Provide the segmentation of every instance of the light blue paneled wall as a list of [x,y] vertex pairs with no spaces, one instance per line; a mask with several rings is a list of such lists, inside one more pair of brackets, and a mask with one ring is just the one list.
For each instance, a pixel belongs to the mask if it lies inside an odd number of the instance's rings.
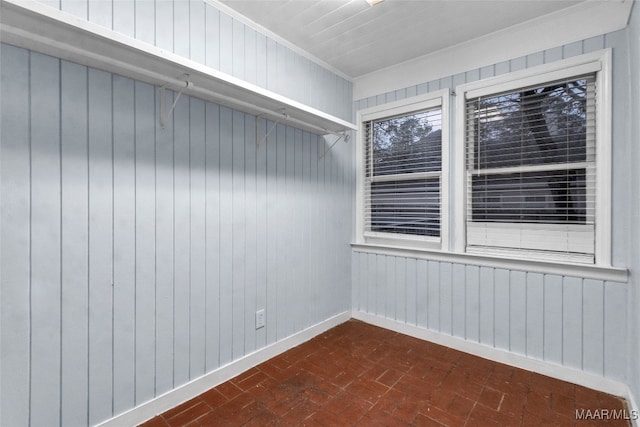
[[[158,124],[158,91],[154,86],[3,44],[1,53],[1,229],[2,399],[0,426],[90,426],[132,408],[219,367],[349,309],[352,178],[349,145],[339,144],[322,157],[327,144],[321,137],[279,124],[265,141],[256,146],[256,130],[263,136],[273,123],[195,98],[181,97],[165,129]],[[255,311],[266,310],[266,327],[255,330]]]
[[629,91],[630,97],[630,107],[627,113],[627,118],[631,126],[630,138],[632,142],[628,159],[626,165],[629,171],[629,178],[631,183],[629,196],[631,215],[629,233],[630,246],[629,257],[629,263],[633,284],[629,292],[628,308],[630,315],[629,323],[634,326],[630,332],[630,351],[629,355],[630,367],[629,380],[630,388],[637,402],[640,397],[640,326],[640,309],[640,293],[638,275],[640,271],[640,170],[637,166],[640,162],[640,115],[640,62],[640,8],[636,2],[632,11],[628,29],[630,72],[631,76],[637,77],[630,79]]
[[161,48],[228,74],[346,120],[351,120],[352,83],[324,67],[223,12],[210,3],[201,0],[37,0],[42,3],[123,34]]
[[[636,330],[627,317],[627,306],[633,283],[618,283],[564,276],[415,259],[353,251],[353,309],[391,319],[484,345],[626,382],[629,345],[627,330]],[[445,88],[455,89],[457,85],[487,78],[605,48],[613,47],[613,95],[614,99],[613,148],[613,165],[629,165],[629,156],[632,146],[628,131],[629,83],[626,29],[451,76],[356,101],[354,111]],[[627,168],[614,166],[612,192],[613,204],[612,257],[614,265],[639,267],[638,260],[631,264],[629,258],[629,227],[633,217],[629,200],[636,200],[635,220],[637,224],[638,181],[631,185]],[[455,115],[451,115],[451,132],[455,130]],[[455,144],[451,144],[451,159],[455,158]],[[455,182],[455,171],[451,170],[451,183]],[[450,218],[456,206],[450,205]],[[448,200],[456,200],[451,193]]]
[[502,350],[620,380],[626,377],[626,352],[627,328],[626,309],[629,284],[545,274],[360,252],[353,252],[353,309]]

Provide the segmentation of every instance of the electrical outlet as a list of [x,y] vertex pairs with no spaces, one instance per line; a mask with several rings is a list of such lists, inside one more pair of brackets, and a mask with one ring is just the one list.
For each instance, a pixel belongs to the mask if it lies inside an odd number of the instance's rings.
[[259,329],[265,326],[265,311],[266,310],[263,309],[256,311],[256,329]]

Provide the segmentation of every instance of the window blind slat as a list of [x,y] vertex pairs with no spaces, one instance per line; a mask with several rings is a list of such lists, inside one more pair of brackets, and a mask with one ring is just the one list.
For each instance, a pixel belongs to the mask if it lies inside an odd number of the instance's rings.
[[465,125],[467,182],[467,247],[476,250],[485,247],[489,251],[509,249],[524,251],[550,251],[556,253],[578,254],[592,260],[595,248],[594,237],[595,211],[595,136],[596,132],[595,111],[597,93],[594,73],[493,94],[483,92],[483,96],[471,97],[467,92]]
[[442,112],[440,107],[427,110],[377,119],[364,122],[365,144],[364,229],[371,235],[382,235],[386,233],[436,237],[440,235],[440,184],[442,164],[441,147]]

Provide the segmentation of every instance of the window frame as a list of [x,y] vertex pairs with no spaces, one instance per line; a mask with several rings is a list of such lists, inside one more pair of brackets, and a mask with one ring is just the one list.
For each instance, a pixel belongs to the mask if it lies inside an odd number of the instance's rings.
[[[454,197],[456,206],[454,222],[454,250],[457,252],[518,259],[535,259],[548,262],[555,253],[548,250],[537,251],[500,248],[498,250],[467,248],[467,208],[468,188],[466,164],[466,100],[482,96],[486,96],[542,84],[595,72],[597,93],[595,121],[596,121],[596,137],[595,228],[594,235],[595,241],[594,260],[593,265],[604,266],[611,266],[611,126],[612,109],[611,86],[611,48],[513,72],[502,75],[457,86],[455,90],[457,95],[455,109],[455,180]],[[568,257],[560,262],[571,264],[586,262],[580,257]]]
[[[356,191],[356,242],[363,243],[378,244],[411,249],[444,250],[448,249],[449,235],[449,139],[451,125],[449,120],[450,110],[450,89],[443,89],[426,94],[407,98],[359,110],[356,114],[356,122],[358,126],[358,133],[356,153],[356,168],[357,172]],[[441,123],[441,169],[439,173],[440,179],[440,237],[376,232],[365,232],[365,175],[366,171],[364,160],[366,147],[365,122],[407,114],[438,107],[442,110]]]

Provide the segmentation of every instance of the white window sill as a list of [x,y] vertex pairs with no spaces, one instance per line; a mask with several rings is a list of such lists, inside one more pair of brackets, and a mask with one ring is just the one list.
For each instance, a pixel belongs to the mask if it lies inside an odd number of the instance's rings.
[[586,264],[563,263],[550,261],[526,260],[465,253],[460,253],[420,249],[412,249],[388,245],[361,243],[352,243],[352,249],[357,252],[406,257],[420,259],[488,267],[558,275],[625,283],[628,281],[628,270],[624,268]]

